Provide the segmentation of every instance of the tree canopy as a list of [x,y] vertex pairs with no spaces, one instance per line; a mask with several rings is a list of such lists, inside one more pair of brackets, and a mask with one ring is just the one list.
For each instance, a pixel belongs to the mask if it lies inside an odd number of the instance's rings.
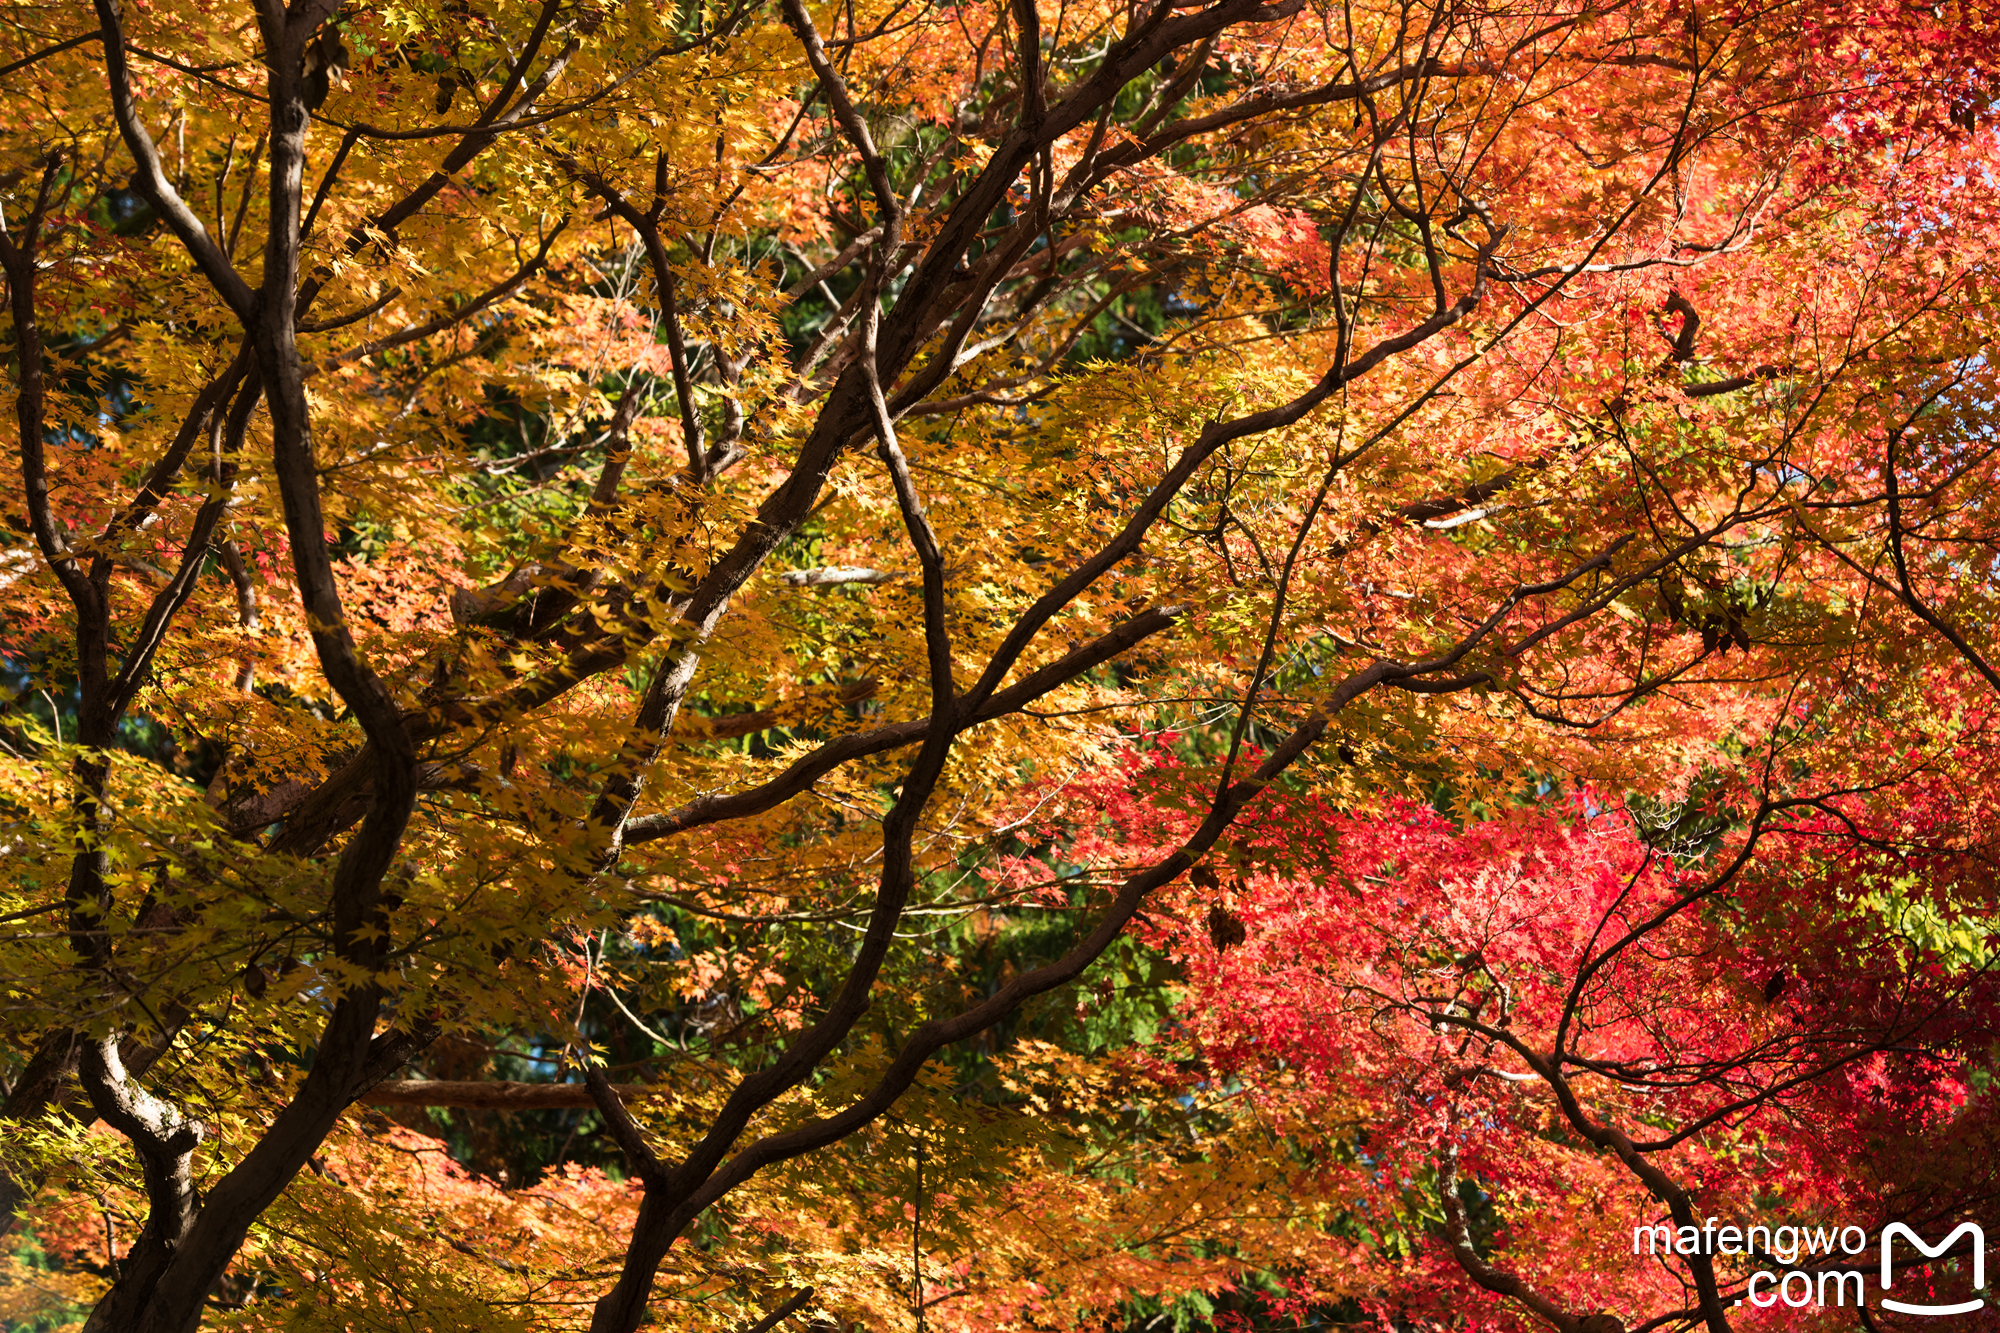
[[[1929,1239],[1996,1215],[2000,808],[2000,424],[1994,421],[2000,14],[1914,0],[1004,0],[619,4],[606,0],[95,0],[91,8],[20,2],[0,21],[0,248],[15,451],[0,500],[0,1316],[10,1330],[1310,1328],[1675,1331],[1854,1318],[1764,1299],[1755,1272],[1873,1261],[1639,1244],[1651,1227],[1913,1228]],[[1922,1324],[1878,1302],[1964,1296],[1969,1248],[1868,1275],[1868,1328]]]

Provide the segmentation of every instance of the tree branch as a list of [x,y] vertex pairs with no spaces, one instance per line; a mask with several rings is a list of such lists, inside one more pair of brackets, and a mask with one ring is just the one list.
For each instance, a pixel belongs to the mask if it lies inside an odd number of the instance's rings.
[[153,142],[143,126],[131,94],[124,33],[117,0],[93,0],[102,33],[113,118],[136,166],[134,183],[140,193],[154,206],[225,304],[247,325],[253,317],[254,293],[207,232],[201,221],[169,182]]

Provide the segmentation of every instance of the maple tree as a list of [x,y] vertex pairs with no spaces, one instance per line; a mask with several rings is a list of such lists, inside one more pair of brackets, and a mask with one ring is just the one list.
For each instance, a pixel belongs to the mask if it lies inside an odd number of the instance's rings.
[[[1994,135],[1983,124],[2000,35],[1977,7],[1461,2],[637,6],[505,0],[388,6],[97,0],[90,12],[14,5],[0,54],[0,199],[18,461],[7,477],[4,954],[6,1317],[74,1306],[87,1330],[288,1327],[726,1327],[782,1315],[875,1327],[1072,1325],[1168,1307],[1587,1325],[1598,1317],[1727,1327],[1743,1275],[1701,1261],[1641,1274],[1607,1256],[1651,1206],[1821,1209],[1869,1161],[1878,1216],[1960,1217],[1993,1182],[1939,1172],[1925,1143],[1985,1144],[1992,691]],[[536,1116],[549,1144],[494,1144],[489,1112]],[[1606,1219],[1579,1226],[1545,1205],[1582,1196]]]

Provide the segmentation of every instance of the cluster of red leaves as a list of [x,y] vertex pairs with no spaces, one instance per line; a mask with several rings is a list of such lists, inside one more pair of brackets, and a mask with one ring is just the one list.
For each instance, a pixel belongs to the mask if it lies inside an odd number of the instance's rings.
[[[1608,1308],[1633,1323],[1688,1304],[1681,1268],[1632,1255],[1633,1227],[1660,1221],[1665,1211],[1613,1154],[1588,1143],[1565,1108],[1630,1137],[1650,1160],[1722,1219],[1882,1226],[1905,1219],[1927,1232],[1990,1201],[1997,1119],[1980,1071],[2000,1029],[2000,991],[1990,974],[1991,861],[1955,781],[1901,790],[1892,808],[1837,802],[1760,839],[1735,874],[1723,876],[1742,835],[1704,858],[1677,861],[1647,844],[1631,811],[1592,793],[1460,822],[1407,802],[1359,814],[1277,791],[1245,821],[1235,842],[1150,908],[1139,934],[1185,970],[1180,1035],[1217,1083],[1237,1083],[1282,1134],[1358,1169],[1330,1174],[1361,1216],[1432,1219],[1380,1255],[1379,1315],[1466,1317],[1506,1328],[1535,1322],[1519,1306],[1471,1286],[1436,1219],[1436,1181],[1448,1153],[1490,1207],[1486,1244],[1501,1264],[1579,1315]],[[1044,832],[1088,864],[1130,864],[1164,855],[1192,829],[1217,776],[1158,749],[1133,751],[1047,800]]]

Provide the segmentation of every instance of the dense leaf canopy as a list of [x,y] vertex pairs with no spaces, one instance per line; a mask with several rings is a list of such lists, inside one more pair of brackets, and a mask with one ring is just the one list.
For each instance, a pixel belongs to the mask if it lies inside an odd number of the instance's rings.
[[[14,447],[0,497],[0,1318],[10,1330],[375,1329],[954,1329],[1420,1327],[1599,1333],[1853,1319],[1763,1300],[1753,1274],[1873,1261],[1638,1247],[1644,1228],[1997,1225],[1995,852],[2000,850],[2000,424],[1994,420],[2000,19],[1988,6],[1908,0],[1084,0],[617,3],[612,0],[96,0],[92,9],[17,0],[0,20],[0,246]],[[1878,1300],[1964,1297],[1968,1248],[1866,1279],[1872,1322],[1921,1326]]]

